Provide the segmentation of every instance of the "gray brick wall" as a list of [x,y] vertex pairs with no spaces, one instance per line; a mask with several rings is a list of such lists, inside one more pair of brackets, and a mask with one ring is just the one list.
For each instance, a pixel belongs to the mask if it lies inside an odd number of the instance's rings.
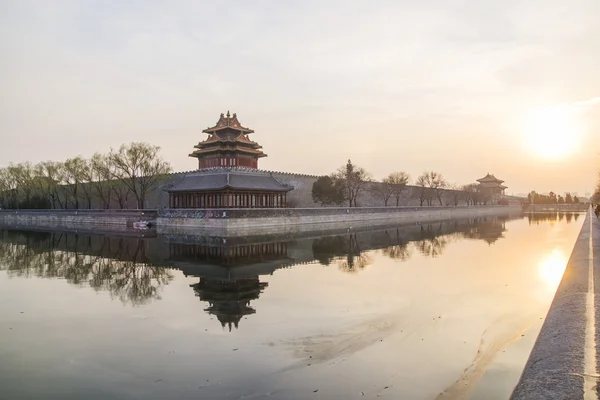
[[[291,186],[295,189],[288,193],[288,203],[290,207],[299,208],[322,207],[314,202],[312,198],[312,185],[319,178],[317,176],[294,173],[289,173],[277,171],[261,171],[265,173],[271,174],[280,182]],[[159,187],[147,194],[145,208],[147,209],[168,207],[168,193],[163,189],[171,184],[183,178],[187,173],[195,171],[187,171],[169,174],[159,183]],[[375,207],[384,206],[384,202],[382,196],[377,192],[376,188],[383,184],[375,182],[366,184],[357,201],[358,205],[362,207]],[[419,188],[414,186],[407,186],[402,195],[400,206],[410,206],[419,205]],[[443,200],[443,205],[454,205],[454,201],[449,191],[444,191],[446,194]],[[126,208],[132,209],[136,209],[136,202],[131,194]],[[97,198],[92,203],[92,208],[102,208],[102,204]],[[391,198],[387,206],[396,206],[395,198]],[[118,208],[119,206],[117,202],[113,201],[110,208]],[[461,199],[458,205],[466,205],[465,201]],[[434,205],[439,205],[438,199],[434,199]]]

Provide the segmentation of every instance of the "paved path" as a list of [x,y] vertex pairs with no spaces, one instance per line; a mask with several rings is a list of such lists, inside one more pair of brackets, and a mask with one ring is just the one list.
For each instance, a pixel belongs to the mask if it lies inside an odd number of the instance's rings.
[[519,400],[550,399],[554,400],[569,399],[600,400],[599,376],[600,366],[597,347],[600,342],[600,221],[590,208],[573,250],[564,275],[520,380],[510,399]]

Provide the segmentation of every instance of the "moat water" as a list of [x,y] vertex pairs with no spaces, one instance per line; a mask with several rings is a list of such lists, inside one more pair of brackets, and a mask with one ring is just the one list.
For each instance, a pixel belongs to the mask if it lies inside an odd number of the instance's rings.
[[103,234],[0,230],[0,399],[280,399],[507,399],[517,382],[555,292],[584,219],[584,215],[552,213],[506,218],[485,218],[347,232],[280,237],[239,238],[156,236],[150,231],[125,233],[118,238]]

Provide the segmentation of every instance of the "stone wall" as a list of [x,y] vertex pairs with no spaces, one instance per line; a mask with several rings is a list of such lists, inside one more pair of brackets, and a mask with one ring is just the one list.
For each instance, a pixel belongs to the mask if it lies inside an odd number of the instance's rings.
[[212,210],[194,209],[161,210],[157,218],[157,229],[159,233],[172,234],[186,234],[190,231],[216,231],[223,236],[237,236],[250,234],[269,233],[283,234],[308,230],[357,228],[355,227],[410,223],[418,223],[440,220],[521,213],[520,208],[501,206],[479,206],[463,207],[397,207],[339,208],[254,209],[216,209]]
[[108,228],[111,230],[124,230],[132,227],[134,221],[150,221],[156,219],[156,210],[29,210],[25,211],[19,210],[0,210],[0,226],[10,227],[37,228],[68,229],[72,229],[83,228],[87,229],[95,227],[102,228]]
[[[282,183],[290,185],[295,189],[288,194],[288,199],[289,205],[293,208],[304,208],[321,207],[321,205],[313,201],[312,196],[312,189],[313,183],[320,177],[318,176],[279,172],[271,172],[275,178]],[[370,182],[365,184],[364,188],[358,196],[357,203],[359,207],[385,207],[385,202],[379,190],[385,185],[380,182]],[[420,206],[419,196],[420,188],[416,186],[407,185],[401,196],[399,206]],[[449,190],[443,190],[442,205],[454,205],[454,194],[457,191]],[[467,205],[462,192],[459,192],[458,201],[458,206]],[[396,197],[391,197],[388,202],[388,206],[396,206]],[[439,201],[435,197],[433,205],[439,205]]]
[[[314,202],[312,198],[312,185],[320,176],[273,171],[258,170],[268,174],[272,174],[277,180],[294,188],[288,195],[288,204],[290,208],[302,208],[323,207],[319,204]],[[163,189],[183,178],[187,174],[196,171],[187,171],[169,174],[158,183],[158,187],[146,195],[144,209],[159,209],[168,207],[168,193]],[[384,207],[384,201],[377,189],[384,185],[379,182],[370,182],[365,185],[357,200],[357,204],[361,207]],[[419,196],[420,188],[408,185],[401,195],[400,205],[405,206],[420,206]],[[441,205],[454,205],[453,190],[445,190]],[[126,204],[126,209],[137,209],[137,204],[134,197],[130,194]],[[100,199],[94,196],[91,209],[100,209],[104,207]],[[467,205],[462,193],[459,197],[458,205]],[[120,207],[117,201],[113,200],[111,204],[111,209],[116,209]],[[396,201],[393,196],[389,201],[388,206],[396,206]],[[80,208],[84,208],[88,205],[82,198]],[[434,205],[440,205],[438,200],[434,198]]]

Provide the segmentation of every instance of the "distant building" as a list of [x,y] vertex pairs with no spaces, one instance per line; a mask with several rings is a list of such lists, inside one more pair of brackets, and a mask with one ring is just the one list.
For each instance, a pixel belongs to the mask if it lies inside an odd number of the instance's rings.
[[492,174],[488,173],[486,176],[477,180],[479,183],[478,187],[481,194],[487,201],[493,204],[498,202],[505,194],[505,190],[507,187],[503,185],[504,181],[497,178]]
[[293,188],[280,182],[269,173],[258,170],[258,159],[266,156],[259,144],[249,139],[249,135],[255,131],[241,125],[235,113],[231,116],[228,111],[226,115],[222,114],[215,126],[202,130],[208,135],[207,139],[198,143],[190,156],[198,159],[199,170],[185,175],[165,189],[169,194],[169,208],[286,208],[287,194]]

